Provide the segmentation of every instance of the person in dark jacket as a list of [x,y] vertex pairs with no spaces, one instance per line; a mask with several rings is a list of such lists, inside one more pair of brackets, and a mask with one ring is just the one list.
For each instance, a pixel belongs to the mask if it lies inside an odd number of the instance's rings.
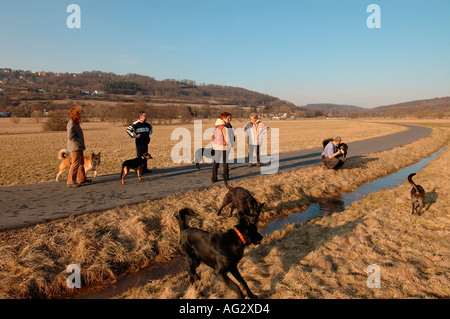
[[[147,115],[145,111],[139,111],[139,119],[130,125],[126,130],[130,137],[135,138],[136,148],[136,154],[139,159],[143,154],[148,152],[148,146],[150,142],[150,136],[152,133],[153,129],[151,124],[147,122]],[[147,163],[145,163],[143,173],[152,173],[147,167]]]

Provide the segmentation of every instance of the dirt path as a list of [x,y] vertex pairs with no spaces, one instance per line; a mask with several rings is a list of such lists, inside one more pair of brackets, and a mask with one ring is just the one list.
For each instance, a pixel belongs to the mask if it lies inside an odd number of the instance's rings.
[[[133,204],[191,190],[206,188],[212,186],[210,164],[201,164],[202,170],[197,170],[194,165],[190,165],[163,169],[153,168],[153,174],[145,175],[143,181],[139,182],[135,173],[130,174],[126,179],[127,185],[122,185],[118,174],[98,176],[93,184],[74,189],[67,189],[65,182],[52,182],[0,188],[0,231],[28,226],[34,224],[75,215],[105,210],[124,205]],[[430,134],[432,130],[430,128],[408,125],[403,125],[410,129],[393,134],[371,139],[349,143],[349,157],[361,156],[365,154],[381,151],[413,142]],[[278,172],[285,172],[290,170],[319,164],[322,147],[311,149],[279,154],[279,167]],[[232,164],[230,174],[231,180],[237,180],[254,177],[260,175],[260,169],[256,167],[249,168],[246,164]]]

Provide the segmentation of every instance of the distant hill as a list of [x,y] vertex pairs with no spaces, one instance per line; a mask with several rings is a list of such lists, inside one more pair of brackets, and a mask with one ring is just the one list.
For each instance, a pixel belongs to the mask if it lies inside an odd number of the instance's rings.
[[307,104],[305,107],[308,109],[316,110],[320,110],[325,112],[336,111],[346,110],[353,111],[359,111],[364,110],[364,108],[352,105],[330,104],[332,103],[320,103],[316,104]]
[[445,97],[439,98],[438,97],[431,99],[417,100],[389,105],[381,106],[366,110],[365,113],[371,116],[412,116],[421,117],[434,116],[443,117],[447,116],[450,111],[450,97]]
[[[86,110],[97,108],[107,105],[110,111],[119,104],[128,105],[134,103],[146,103],[163,117],[183,118],[196,117],[216,117],[218,112],[225,109],[229,111],[236,117],[247,117],[249,112],[265,110],[275,113],[289,113],[297,108],[293,103],[281,100],[276,97],[243,88],[213,84],[201,84],[189,79],[177,80],[173,79],[157,80],[152,77],[138,74],[132,74],[120,75],[98,71],[88,71],[80,73],[59,73],[42,71],[38,72],[0,68],[0,107],[14,115],[26,117],[44,112],[67,108],[70,104],[77,103],[86,106]],[[95,116],[98,112],[93,111],[89,113]]]
[[213,100],[219,104],[246,106],[252,106],[263,105],[280,99],[269,95],[248,90],[243,88],[211,84],[199,84],[191,80],[176,80],[172,79],[158,80],[148,76],[133,74],[120,75],[98,71],[92,71],[80,73],[68,73],[38,72],[0,68],[0,80],[3,88],[8,88],[11,92],[15,91],[26,90],[30,92],[53,94],[55,98],[74,98],[88,95],[99,96],[106,100],[118,101],[118,95],[129,95],[128,99],[134,99],[133,96],[142,96],[150,98],[188,100],[200,102],[204,100]]

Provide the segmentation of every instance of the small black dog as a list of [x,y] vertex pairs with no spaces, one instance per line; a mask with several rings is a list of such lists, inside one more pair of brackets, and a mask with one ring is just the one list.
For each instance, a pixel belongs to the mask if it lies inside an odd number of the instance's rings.
[[[342,156],[345,158],[346,158],[348,149],[348,145],[345,143],[339,143],[337,147],[340,151],[341,149],[341,154],[337,155],[336,158],[338,158]],[[324,149],[328,143],[333,141],[334,140],[333,138],[329,138],[322,141],[322,145]]]
[[203,158],[203,156],[213,159],[215,155],[215,151],[214,149],[206,148],[196,149],[194,156],[194,162],[192,162],[196,164],[197,169],[200,169],[200,167],[199,163],[201,163]]
[[407,178],[408,182],[414,186],[411,190],[410,195],[411,193],[412,213],[414,215],[416,211],[418,216],[422,214],[420,213],[424,206],[425,195],[425,191],[422,186],[418,185],[417,185],[413,182],[412,177],[416,175],[416,173],[411,173]]
[[214,273],[230,288],[235,292],[239,298],[245,298],[238,285],[229,278],[227,274],[229,271],[245,289],[248,297],[253,299],[257,297],[252,293],[244,279],[242,277],[237,267],[238,262],[242,259],[245,247],[251,244],[259,244],[263,237],[259,234],[255,225],[249,222],[249,220],[246,216],[242,216],[238,225],[224,233],[219,233],[213,234],[197,228],[190,228],[186,223],[186,215],[195,216],[195,212],[189,208],[185,208],[179,211],[178,218],[180,229],[180,244],[179,248],[186,261],[191,284],[200,279],[199,275],[196,273],[196,269],[202,262],[214,269]]
[[125,184],[124,179],[126,177],[130,170],[134,170],[137,172],[139,180],[141,181],[142,179],[141,177],[144,166],[148,159],[152,159],[152,156],[148,153],[144,153],[142,156],[134,159],[124,161],[122,164],[121,175],[122,184]]
[[229,191],[225,196],[222,204],[220,208],[218,209],[217,214],[218,216],[220,214],[223,208],[231,203],[230,211],[229,216],[231,217],[232,213],[236,207],[239,212],[240,212],[249,217],[251,223],[256,224],[258,220],[258,218],[265,203],[260,204],[251,194],[249,191],[241,187],[232,187],[228,185],[227,180],[224,180],[225,184]]

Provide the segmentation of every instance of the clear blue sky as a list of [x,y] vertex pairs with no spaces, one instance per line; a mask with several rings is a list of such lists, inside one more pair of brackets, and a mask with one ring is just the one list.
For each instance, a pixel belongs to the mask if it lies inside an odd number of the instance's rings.
[[[152,76],[156,79],[191,79],[197,82],[236,86],[268,94],[299,104],[327,102],[371,107],[418,99],[450,95],[450,0],[409,1],[319,0],[163,0],[159,1],[45,0],[2,0],[0,7],[0,67],[38,71],[77,72],[96,70],[120,74],[135,73]],[[73,2],[81,7],[81,29],[69,29],[66,24],[67,16],[66,8]],[[366,24],[368,4],[379,4],[381,11],[381,29],[369,29]]]

